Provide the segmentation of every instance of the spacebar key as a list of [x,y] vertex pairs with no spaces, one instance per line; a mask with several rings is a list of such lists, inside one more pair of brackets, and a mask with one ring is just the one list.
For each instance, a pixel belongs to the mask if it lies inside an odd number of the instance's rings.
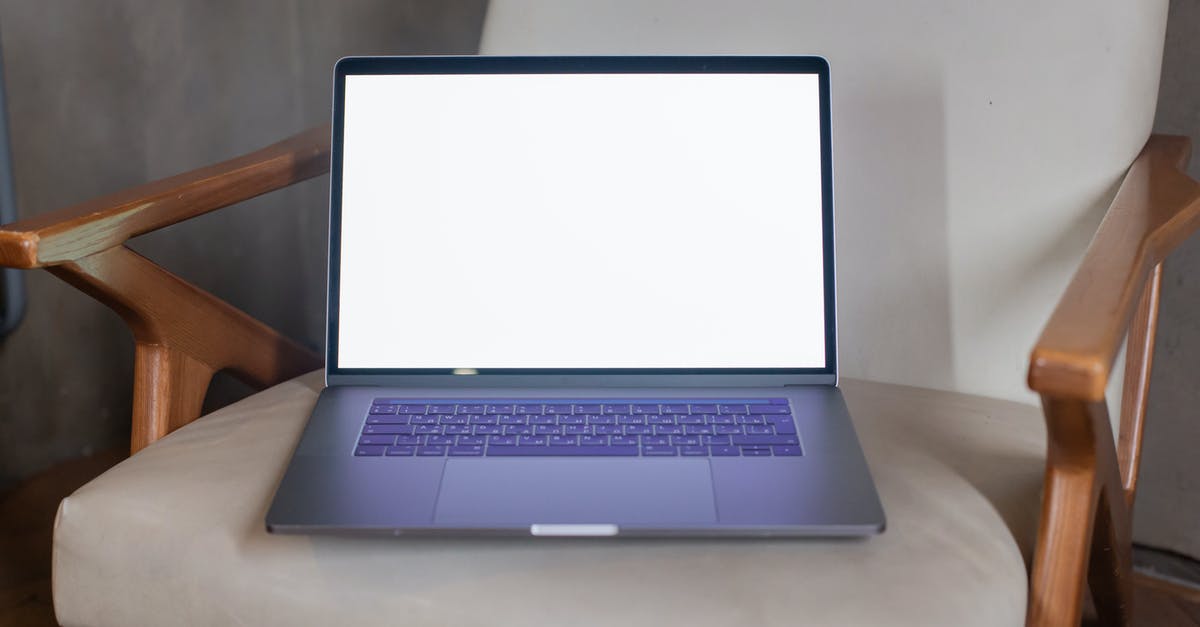
[[632,446],[556,446],[552,447],[534,446],[488,446],[487,456],[638,456],[638,447]]

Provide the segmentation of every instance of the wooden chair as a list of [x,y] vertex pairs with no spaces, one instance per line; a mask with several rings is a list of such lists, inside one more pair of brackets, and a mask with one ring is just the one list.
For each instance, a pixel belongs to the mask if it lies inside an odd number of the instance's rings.
[[[0,265],[22,268],[43,267],[111,307],[127,321],[137,342],[132,457],[62,502],[55,532],[54,581],[56,609],[63,624],[329,624],[335,622],[493,623],[758,624],[994,624],[1067,625],[1079,623],[1087,585],[1103,623],[1128,624],[1130,605],[1130,507],[1135,491],[1163,259],[1200,225],[1200,185],[1182,173],[1191,151],[1186,138],[1152,136],[1137,155],[1029,358],[1028,385],[1042,397],[1042,412],[1021,403],[950,391],[850,380],[841,382],[890,519],[886,534],[866,541],[659,542],[379,540],[267,536],[261,518],[321,383],[317,369],[320,358],[123,246],[129,238],[319,175],[328,168],[328,128],[317,128],[243,157],[0,228]],[[258,388],[275,387],[198,420],[200,404],[212,374],[224,368]],[[1128,346],[1118,440],[1115,444],[1104,397],[1121,344]],[[505,39],[506,2],[493,2],[485,49]]]
[[[1131,597],[1130,510],[1135,493],[1163,262],[1169,252],[1200,227],[1200,185],[1182,173],[1190,156],[1189,139],[1154,135],[1131,166],[1084,259],[1032,352],[1028,384],[1042,396],[1048,435],[1044,500],[1029,589],[1028,624],[1063,625],[1079,623],[1086,578],[1101,616],[1115,623],[1127,623]],[[0,261],[9,268],[44,268],[112,308],[126,320],[137,342],[132,447],[134,454],[197,417],[211,374],[225,368],[256,388],[265,388],[320,366],[320,357],[123,246],[131,237],[212,211],[328,171],[328,127],[321,127],[235,159],[0,228]],[[1110,369],[1128,330],[1128,353],[1118,447],[1114,447],[1105,396]]]

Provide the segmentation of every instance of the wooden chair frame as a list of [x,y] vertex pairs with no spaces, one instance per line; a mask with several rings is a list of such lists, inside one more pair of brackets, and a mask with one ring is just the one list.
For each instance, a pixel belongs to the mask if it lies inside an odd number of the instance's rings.
[[[1183,174],[1192,147],[1186,137],[1153,136],[1132,165],[1096,235],[1032,353],[1028,385],[1041,395],[1048,429],[1045,488],[1038,542],[1031,571],[1027,623],[1031,625],[1075,625],[1081,620],[1085,577],[1103,623],[1128,624],[1132,591],[1130,516],[1135,490],[1154,343],[1163,259],[1200,226],[1200,185]],[[330,127],[324,126],[228,161],[0,227],[0,265],[24,269],[42,267],[118,312],[130,327],[136,344],[131,449],[134,453],[197,417],[212,375],[223,368],[260,389],[322,366],[319,356],[124,246],[131,238],[328,172]],[[1128,336],[1119,444],[1114,445],[1104,392],[1121,341]]]

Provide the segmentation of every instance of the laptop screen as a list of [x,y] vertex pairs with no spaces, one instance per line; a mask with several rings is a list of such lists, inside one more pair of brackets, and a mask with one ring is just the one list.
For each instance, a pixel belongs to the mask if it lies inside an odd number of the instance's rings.
[[335,163],[335,218],[330,349],[334,369],[449,371],[531,370],[826,371],[830,334],[825,245],[828,232],[824,207],[821,87],[818,72],[663,71],[499,73],[348,73],[341,86],[340,173]]

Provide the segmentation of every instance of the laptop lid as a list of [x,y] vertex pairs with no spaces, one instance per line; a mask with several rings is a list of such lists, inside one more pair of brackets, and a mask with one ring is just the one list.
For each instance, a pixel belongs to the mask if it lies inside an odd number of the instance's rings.
[[836,360],[828,65],[819,57],[407,57],[342,59],[335,68],[326,379],[330,385],[773,385],[836,382]]

